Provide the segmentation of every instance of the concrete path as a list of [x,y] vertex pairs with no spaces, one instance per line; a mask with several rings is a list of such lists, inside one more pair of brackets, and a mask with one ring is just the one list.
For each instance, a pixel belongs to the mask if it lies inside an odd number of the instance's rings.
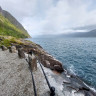
[[[25,59],[20,59],[18,58],[18,54],[16,53],[9,53],[8,49],[7,51],[2,51],[0,48],[0,96],[34,96],[33,86],[32,85],[32,79],[31,74],[29,70],[27,62],[26,63]],[[39,66],[36,72],[34,72],[35,81],[36,83],[38,96],[49,96],[49,92],[48,92],[49,90],[44,77],[39,68]]]

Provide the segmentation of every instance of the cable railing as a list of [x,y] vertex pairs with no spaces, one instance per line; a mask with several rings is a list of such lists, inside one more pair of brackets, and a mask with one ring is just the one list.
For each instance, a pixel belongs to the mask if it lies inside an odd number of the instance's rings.
[[[35,55],[36,59],[37,59],[42,71],[48,86],[50,90],[50,96],[55,96],[55,87],[51,86],[46,74],[40,61],[38,57]],[[34,96],[37,96],[37,92],[35,83],[33,74],[32,70],[32,66],[30,65],[28,60],[26,58],[27,64],[28,62],[29,68],[31,73],[33,86],[34,92]],[[31,53],[32,56],[32,51],[28,53]],[[29,59],[29,56],[28,57]]]

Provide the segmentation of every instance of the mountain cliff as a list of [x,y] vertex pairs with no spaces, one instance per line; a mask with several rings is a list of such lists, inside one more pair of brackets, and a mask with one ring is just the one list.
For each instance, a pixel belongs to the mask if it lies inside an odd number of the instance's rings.
[[31,36],[28,34],[28,33],[20,23],[8,12],[4,10],[0,7],[0,35],[6,35],[15,37],[20,38],[27,38]]

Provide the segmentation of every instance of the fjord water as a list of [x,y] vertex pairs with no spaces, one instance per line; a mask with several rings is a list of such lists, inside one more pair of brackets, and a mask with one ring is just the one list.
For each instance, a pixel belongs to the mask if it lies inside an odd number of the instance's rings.
[[72,73],[77,75],[81,78],[90,86],[96,89],[96,38],[34,38],[30,39],[30,40],[35,42],[36,43],[41,45],[46,51],[59,60],[63,63],[63,67],[70,71]]

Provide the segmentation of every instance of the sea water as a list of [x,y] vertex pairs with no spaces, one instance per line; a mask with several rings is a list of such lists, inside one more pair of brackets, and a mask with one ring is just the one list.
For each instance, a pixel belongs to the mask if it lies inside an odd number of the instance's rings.
[[68,70],[72,73],[77,75],[85,82],[90,86],[96,89],[96,38],[30,38],[32,39],[28,39],[35,42],[36,43],[41,45],[46,51],[57,59],[61,61],[63,63],[63,67]]

